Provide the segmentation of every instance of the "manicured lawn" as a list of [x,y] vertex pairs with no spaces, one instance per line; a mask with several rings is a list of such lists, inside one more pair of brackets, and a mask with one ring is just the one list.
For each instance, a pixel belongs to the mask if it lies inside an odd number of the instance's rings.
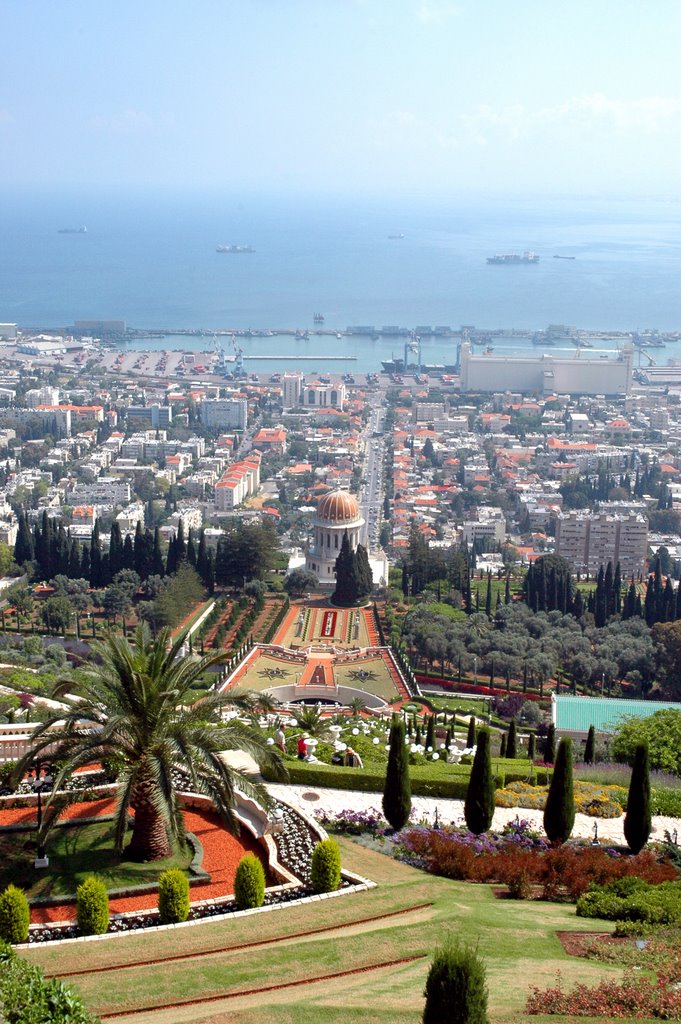
[[[556,935],[556,930],[604,931],[604,923],[575,918],[574,906],[533,902],[515,902],[495,897],[492,887],[460,883],[430,876],[341,838],[344,865],[376,881],[379,887],[366,893],[271,913],[154,934],[152,944],[143,934],[102,942],[31,950],[26,956],[51,973],[115,966],[111,973],[83,975],[74,980],[90,1008],[99,1013],[229,994],[229,1000],[132,1015],[129,1022],[237,1022],[241,1024],[342,1024],[375,1021],[385,1024],[417,1024],[421,1020],[423,987],[432,950],[448,931],[478,946],[488,968],[491,1024],[569,1023],[570,1017],[527,1017],[523,1011],[529,985],[552,985],[559,970],[566,988],[579,980],[593,984],[604,975],[619,976],[619,970],[566,955]],[[198,955],[163,966],[146,964],[147,959],[189,954]],[[352,969],[363,972],[325,981],[313,980]],[[302,985],[266,992],[256,990],[299,981]],[[410,963],[374,968],[410,956],[420,957]],[[143,960],[143,966],[120,971],[120,965]],[[390,919],[383,916],[399,910],[407,912]]]
[[119,858],[113,848],[113,823],[110,821],[88,825],[61,825],[53,828],[48,837],[46,847],[50,862],[48,869],[36,870],[33,866],[35,833],[27,831],[0,832],[0,891],[11,882],[25,890],[29,898],[75,894],[77,885],[89,874],[95,873],[103,879],[109,889],[147,884],[156,881],[161,872],[171,867],[187,868],[193,859],[189,847],[169,858],[151,863],[139,863]]

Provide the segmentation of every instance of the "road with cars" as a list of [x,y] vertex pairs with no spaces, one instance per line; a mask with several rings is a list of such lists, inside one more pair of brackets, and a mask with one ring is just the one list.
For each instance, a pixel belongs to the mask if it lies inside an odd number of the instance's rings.
[[386,410],[384,389],[369,393],[369,415],[363,435],[364,446],[366,454],[362,484],[360,489],[359,500],[360,509],[365,522],[362,532],[361,542],[372,552],[380,547],[380,533],[382,522],[384,493],[383,474],[385,450],[384,429]]

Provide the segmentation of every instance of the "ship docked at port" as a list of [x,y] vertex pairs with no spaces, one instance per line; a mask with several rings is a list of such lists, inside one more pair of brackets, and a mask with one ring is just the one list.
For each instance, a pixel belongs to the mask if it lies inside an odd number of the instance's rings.
[[522,253],[515,253],[497,254],[486,258],[487,264],[496,265],[516,265],[535,264],[539,262],[540,258],[535,252],[529,250]]

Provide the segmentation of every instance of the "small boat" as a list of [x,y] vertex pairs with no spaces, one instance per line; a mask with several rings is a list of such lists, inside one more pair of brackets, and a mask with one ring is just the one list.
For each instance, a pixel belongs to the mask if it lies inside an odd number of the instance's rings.
[[254,248],[248,245],[244,246],[240,245],[231,245],[220,245],[216,246],[216,252],[221,253],[234,253],[238,254],[245,253],[252,253],[256,251]]
[[554,254],[554,259],[569,260],[575,260],[576,258],[575,256],[571,255],[566,255]]
[[389,240],[395,240],[402,239],[405,237],[403,233],[398,233],[394,234],[389,234],[388,237]]
[[58,234],[83,234],[87,233],[87,226],[83,225],[77,228],[64,228],[58,229]]

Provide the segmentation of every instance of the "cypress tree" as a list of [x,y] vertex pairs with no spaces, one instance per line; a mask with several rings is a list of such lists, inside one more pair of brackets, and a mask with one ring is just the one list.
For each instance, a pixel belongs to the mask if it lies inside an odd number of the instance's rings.
[[197,563],[197,553],[192,528],[190,528],[187,541],[187,559],[190,565],[195,568]]
[[473,763],[464,805],[465,820],[470,831],[478,835],[490,829],[494,813],[495,801],[495,784],[492,770],[491,755],[490,734],[488,729],[483,728],[478,731],[476,752]]
[[382,805],[384,814],[391,827],[398,832],[409,820],[411,808],[411,791],[409,769],[409,752],[406,740],[405,724],[401,717],[393,716],[390,745]]
[[166,561],[166,567],[165,569],[166,575],[170,576],[176,573],[178,567],[177,548],[177,541],[176,537],[171,537],[169,542]]
[[215,558],[212,550],[208,555],[206,575],[206,585],[209,595],[213,596],[215,589],[215,585],[216,581],[215,576]]
[[536,740],[535,733],[531,732],[529,737],[528,744],[528,759],[532,762],[534,761],[536,754]]
[[506,576],[505,584],[504,603],[507,605],[511,604],[510,581],[510,577],[508,573]]
[[508,734],[506,749],[506,757],[509,759],[516,759],[517,755],[517,725],[516,720],[514,717],[510,723]]
[[584,757],[584,763],[589,764],[593,764],[595,759],[595,729],[593,725],[590,725],[585,746]]
[[492,588],[491,573],[492,572],[488,571],[487,580],[487,585],[485,607],[485,612],[488,618],[491,618],[492,608]]
[[33,540],[27,518],[26,513],[22,512],[19,518],[17,538],[14,549],[14,560],[20,566],[34,558],[34,549]]
[[620,562],[618,561],[616,565],[614,579],[614,609],[616,614],[621,614],[622,606],[622,583]]
[[445,748],[448,752],[450,750],[452,739],[452,728],[450,725],[447,729],[445,739]]
[[184,533],[184,522],[182,518],[179,518],[175,539],[175,550],[176,566],[179,567],[187,558],[187,545]]
[[560,740],[553,773],[544,812],[544,828],[551,843],[556,844],[565,843],[571,834],[575,818],[575,810],[573,786],[572,741],[564,737]]
[[431,714],[428,719],[426,730],[426,735],[425,744],[427,750],[430,747],[435,748],[435,720],[434,715]]
[[161,547],[159,527],[157,525],[154,532],[152,559],[152,574],[162,576],[166,575]]
[[132,538],[130,534],[128,534],[125,539],[122,551],[122,564],[124,569],[135,570],[135,565],[134,548]]
[[207,547],[204,528],[202,528],[200,534],[197,554],[196,559],[196,568],[199,575],[204,582],[207,583],[207,576],[208,562]]
[[507,755],[507,735],[504,731],[501,735],[499,755],[500,758],[505,758]]
[[466,746],[470,749],[474,747],[476,742],[476,725],[475,716],[471,714],[469,720]]
[[81,578],[89,581],[91,568],[90,559],[90,547],[88,544],[84,544],[81,553],[81,562],[79,576]]
[[576,619],[580,619],[584,613],[583,600],[581,591],[577,588],[572,606],[572,612]]
[[555,746],[555,726],[552,722],[548,728],[547,735],[544,742],[543,752],[544,762],[550,764],[554,764],[556,755]]
[[356,595],[355,589],[356,585],[354,559],[349,540],[347,529],[343,536],[340,551],[335,563],[336,586],[331,599],[332,603],[341,606],[349,606],[355,603]]
[[415,728],[414,741],[417,745],[420,745],[422,741],[422,737],[421,728],[418,723]]
[[90,583],[93,588],[98,588],[103,585],[102,574],[102,559],[101,542],[99,532],[99,523],[96,519],[93,529],[90,548]]
[[643,743],[636,746],[628,795],[627,808],[625,816],[623,829],[627,844],[634,855],[638,854],[646,844],[650,836],[652,828],[652,816],[649,768],[649,755],[647,743]]
[[373,576],[369,561],[367,549],[362,544],[358,544],[355,554],[355,565],[357,580],[357,599],[367,597],[371,594],[373,587]]

